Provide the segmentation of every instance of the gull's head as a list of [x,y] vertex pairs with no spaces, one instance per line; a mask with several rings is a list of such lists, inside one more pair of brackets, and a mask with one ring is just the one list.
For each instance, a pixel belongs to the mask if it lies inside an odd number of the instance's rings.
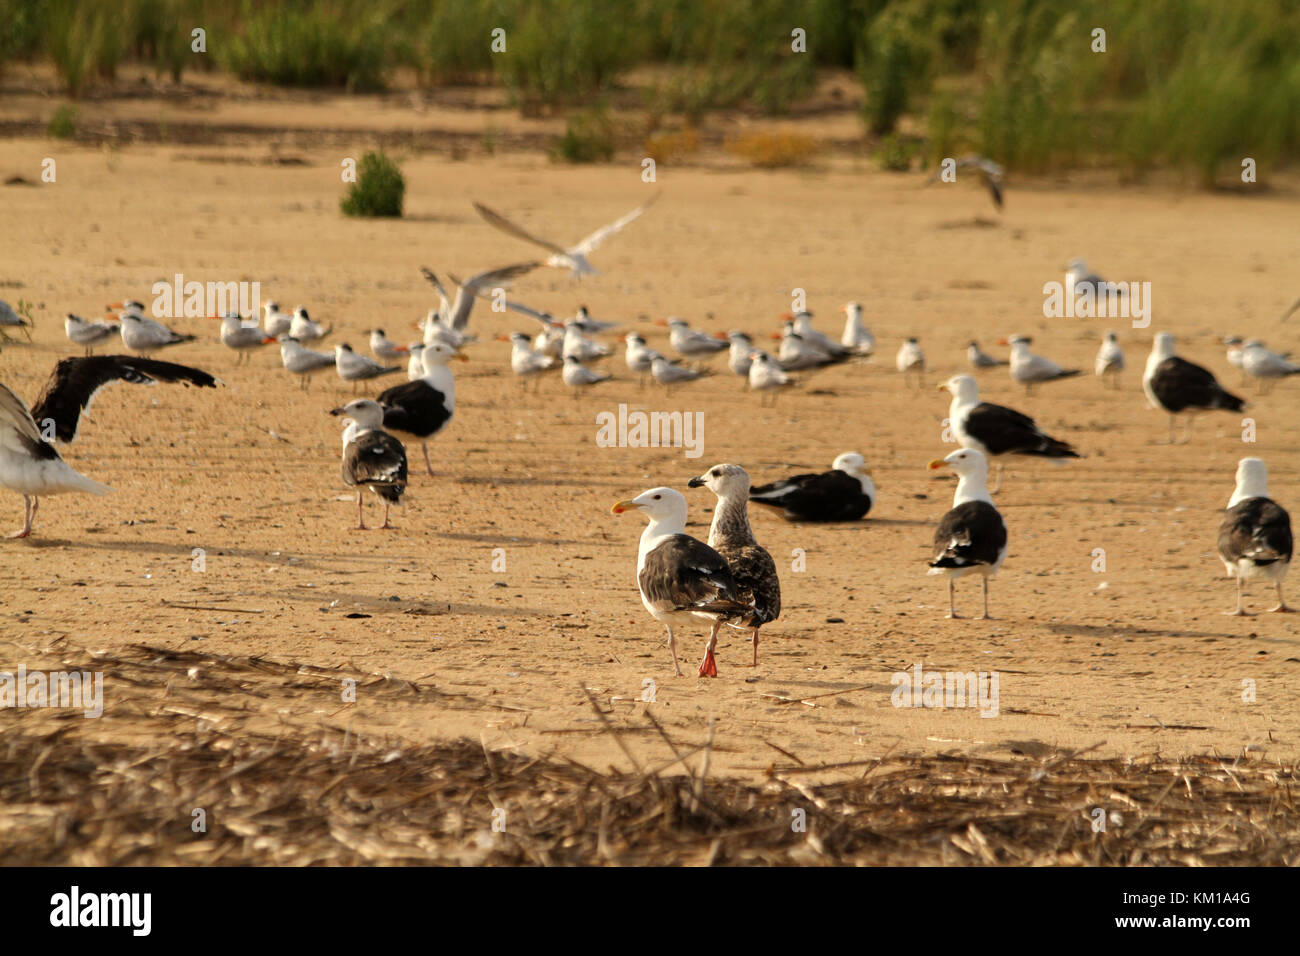
[[350,345],[346,343],[337,343],[334,348],[336,357],[337,357],[345,353],[350,353],[353,351]]
[[[525,333],[518,331],[514,331],[510,333],[509,338],[514,345],[524,347],[530,347],[531,343],[530,337]],[[423,348],[422,344],[419,348]]]
[[270,315],[279,312],[279,307],[277,303],[273,301],[263,304],[263,310],[266,315]]
[[953,398],[964,403],[974,402],[978,397],[978,382],[973,376],[963,374],[954,376],[936,386],[940,390],[948,390]]
[[755,363],[762,365],[769,363],[771,359],[770,355],[765,351],[760,349],[755,349],[748,352],[748,357]]
[[689,324],[682,318],[674,316],[671,316],[666,319],[667,326],[671,329],[680,329],[684,330],[689,328]]
[[311,321],[308,312],[304,306],[296,306],[293,313],[293,317],[306,321]]
[[383,406],[371,399],[356,399],[341,407],[333,409],[328,413],[333,416],[351,420],[356,423],[359,429],[376,429],[382,426],[384,414]]
[[725,463],[716,465],[702,475],[689,479],[688,486],[692,488],[707,487],[719,497],[738,497],[743,499],[748,495],[750,480],[748,473],[739,465]]
[[960,477],[970,477],[975,476],[986,477],[988,468],[987,459],[980,451],[968,448],[962,448],[951,453],[942,459],[935,459],[929,462],[928,467],[932,470],[936,470],[946,465]]
[[589,318],[589,312],[587,307],[584,303],[578,306],[576,314],[576,318],[580,320],[585,320]]
[[1107,331],[1105,335],[1105,341],[1112,344],[1117,344],[1117,334],[1113,331]]
[[1250,457],[1241,459],[1236,470],[1236,486],[1238,495],[1243,498],[1248,497],[1268,497],[1267,478],[1267,468],[1265,463],[1262,459]]
[[870,475],[870,471],[866,467],[865,457],[856,452],[847,452],[839,455],[832,464],[833,469],[845,472],[853,476]]
[[685,497],[679,492],[671,488],[661,486],[644,491],[637,497],[616,502],[611,509],[611,513],[620,514],[635,509],[647,516],[652,521],[673,521],[684,526],[687,512],[687,503]]
[[129,299],[122,302],[122,309],[126,312],[130,313],[143,314],[145,307],[143,303],[138,300]]
[[381,338],[386,338],[385,330],[378,328],[370,330],[370,335],[373,337]]
[[1175,352],[1175,336],[1171,333],[1165,332],[1161,332],[1154,335],[1152,351],[1154,355],[1164,358],[1168,358],[1174,356]]
[[66,313],[66,323],[71,324],[84,324],[86,320],[72,313]]
[[748,345],[752,340],[748,334],[740,330],[731,330],[727,332],[727,338],[731,343],[741,345]]
[[913,346],[917,346],[919,343],[917,337],[909,337],[905,340],[907,345]]
[[1223,342],[1226,346],[1239,346],[1243,345],[1243,339],[1239,336],[1234,335],[1224,336]]
[[846,312],[849,316],[860,317],[862,313],[863,307],[861,302],[855,300],[849,302],[842,307],[842,311]]
[[805,331],[811,327],[812,313],[805,311],[800,311],[794,315],[792,320],[795,327],[801,331]]
[[645,338],[638,333],[633,332],[626,335],[625,338],[626,344],[629,350],[639,349],[645,346],[646,342]]
[[447,343],[440,341],[425,344],[421,353],[422,363],[428,375],[433,367],[445,366],[451,360],[467,361],[466,357]]
[[1244,341],[1243,348],[1246,349],[1263,349],[1264,345],[1263,341],[1256,338]]

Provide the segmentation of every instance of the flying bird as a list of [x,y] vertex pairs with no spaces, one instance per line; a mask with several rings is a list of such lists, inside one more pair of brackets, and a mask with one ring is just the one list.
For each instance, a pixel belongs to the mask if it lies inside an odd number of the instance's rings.
[[[513,280],[537,268],[541,263],[530,261],[492,269],[472,275],[462,282],[453,276],[448,276],[456,287],[455,298],[451,299],[438,276],[425,266],[420,268],[421,274],[438,292],[440,303],[438,314],[444,324],[455,332],[461,332],[466,328],[476,297],[490,298],[493,288],[508,288]],[[453,343],[457,348],[463,343]]]
[[590,234],[569,248],[530,233],[479,202],[473,202],[474,208],[487,223],[508,234],[541,247],[552,253],[545,264],[552,267],[571,269],[572,277],[580,279],[585,275],[598,274],[586,257],[608,239],[619,232],[636,219],[658,199],[661,194],[656,192],[648,201],[622,217]]
[[[1004,203],[1003,190],[1004,169],[998,164],[984,157],[976,155],[968,155],[955,160],[955,170],[974,170],[989,193],[990,197],[998,211],[1002,211]],[[940,179],[944,170],[940,167],[927,181],[931,183]]]

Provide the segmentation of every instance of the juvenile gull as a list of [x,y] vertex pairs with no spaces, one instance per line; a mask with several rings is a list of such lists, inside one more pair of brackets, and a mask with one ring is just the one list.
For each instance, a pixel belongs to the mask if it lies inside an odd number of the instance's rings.
[[1125,367],[1125,360],[1123,352],[1118,343],[1116,333],[1108,331],[1099,349],[1095,363],[1095,374],[1104,382],[1109,381],[1114,388],[1119,388],[1119,375]]
[[[755,541],[747,515],[750,480],[746,470],[735,464],[720,464],[688,482],[689,487],[708,487],[718,498],[707,544],[725,559],[732,575],[738,600],[751,606],[749,614],[725,622],[731,627],[750,630],[753,647],[752,666],[757,667],[758,629],[777,618],[780,612],[780,587],[776,567],[769,553]],[[717,676],[714,654],[717,631],[716,623],[700,669],[700,676]]]
[[389,515],[391,504],[400,504],[407,485],[407,461],[404,447],[398,439],[381,429],[384,410],[377,402],[367,399],[359,399],[329,411],[331,415],[344,417],[343,446],[341,472],[344,484],[357,489],[358,530],[367,530],[363,513],[363,489],[368,488],[384,501],[385,511],[381,529],[390,529]]

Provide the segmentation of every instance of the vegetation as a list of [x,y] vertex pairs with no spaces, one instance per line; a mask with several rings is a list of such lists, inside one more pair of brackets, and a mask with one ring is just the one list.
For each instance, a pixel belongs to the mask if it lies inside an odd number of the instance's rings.
[[758,168],[778,168],[804,166],[810,163],[819,150],[818,142],[814,138],[795,133],[781,132],[777,133],[758,133],[735,138],[727,141],[726,148],[729,152],[746,160]]
[[[42,58],[53,63],[69,96],[78,97],[90,83],[110,82],[122,62],[143,62],[179,81],[185,71],[218,66],[248,79],[282,85],[382,89],[398,68],[414,70],[424,83],[498,82],[508,89],[520,108],[531,112],[582,110],[635,80],[653,120],[649,136],[669,112],[695,127],[709,111],[725,108],[771,114],[797,111],[816,91],[819,70],[852,70],[864,92],[863,125],[876,146],[894,132],[920,136],[920,158],[926,162],[968,151],[984,153],[1011,169],[1035,171],[1106,162],[1139,172],[1159,166],[1181,169],[1209,184],[1250,156],[1262,166],[1300,156],[1300,1],[1128,0],[845,0],[306,0],[0,0],[0,64]],[[560,154],[590,155],[591,119],[572,123]],[[191,52],[190,32],[197,23],[207,29],[208,54]],[[1105,29],[1104,53],[1093,33]]]
[[47,127],[47,132],[51,137],[61,139],[70,139],[75,137],[77,110],[69,104],[61,104],[54,113]]
[[355,217],[402,217],[405,181],[397,163],[381,151],[364,154],[358,168],[357,181],[349,186],[348,192],[340,202],[340,208],[345,215]]
[[614,136],[613,125],[604,109],[592,109],[575,114],[569,118],[564,135],[556,143],[553,153],[556,158],[569,163],[589,163],[611,160],[614,154]]

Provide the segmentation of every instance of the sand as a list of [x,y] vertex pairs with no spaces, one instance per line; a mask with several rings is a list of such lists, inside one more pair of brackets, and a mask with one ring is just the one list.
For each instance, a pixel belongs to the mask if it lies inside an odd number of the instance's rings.
[[[435,477],[413,466],[408,505],[392,531],[353,531],[355,509],[339,475],[339,424],[325,413],[351,396],[330,377],[302,394],[269,347],[238,369],[210,319],[174,320],[201,339],[161,356],[210,370],[226,382],[218,391],[121,385],[101,394],[66,459],[115,493],[46,499],[31,540],[0,542],[0,667],[59,640],[93,651],[139,643],[363,669],[499,702],[486,710],[387,695],[350,703],[313,687],[276,704],[298,727],[345,722],[356,733],[420,743],[464,736],[529,755],[557,752],[596,766],[627,762],[591,712],[584,684],[623,727],[648,707],[675,738],[700,743],[714,720],[713,773],[756,777],[785,751],[811,766],[894,754],[1031,754],[1096,746],[1095,755],[1250,753],[1288,761],[1300,756],[1300,644],[1294,615],[1224,616],[1235,598],[1214,546],[1238,458],[1263,456],[1281,504],[1300,506],[1300,382],[1283,383],[1265,397],[1246,387],[1258,440],[1244,443],[1242,415],[1201,417],[1188,444],[1165,446],[1166,416],[1145,406],[1139,376],[1154,330],[1175,331],[1182,351],[1240,391],[1218,339],[1231,331],[1295,349],[1296,326],[1276,319],[1294,299],[1296,184],[1280,184],[1258,197],[1064,180],[1012,183],[1001,217],[973,184],[924,187],[924,176],[881,173],[864,157],[839,152],[811,170],[756,172],[716,155],[642,183],[639,156],[596,167],[557,166],[537,151],[399,153],[408,182],[405,219],[361,222],[339,215],[340,163],[372,142],[343,122],[312,138],[214,132],[212,143],[99,145],[28,137],[0,141],[0,173],[39,181],[43,157],[56,160],[56,183],[3,188],[0,298],[36,302],[34,343],[10,342],[0,355],[0,378],[30,402],[59,357],[76,353],[61,331],[65,311],[91,316],[178,273],[200,281],[252,280],[286,309],[300,303],[360,350],[375,325],[404,340],[433,300],[418,267],[462,274],[531,257],[532,249],[485,226],[469,206],[477,198],[545,235],[574,240],[663,189],[662,202],[592,258],[602,274],[577,284],[558,270],[539,271],[516,284],[519,300],[566,314],[580,302],[667,347],[654,318],[676,313],[712,333],[740,327],[765,337],[802,288],[821,328],[838,335],[841,304],[859,298],[880,346],[874,361],[830,368],[764,409],[715,358],[716,375],[671,393],[641,388],[617,358],[613,381],[575,397],[554,377],[525,394],[511,375],[501,334],[531,323],[478,306],[470,325],[480,338],[457,371],[457,417],[432,446]],[[782,571],[783,616],[766,628],[757,669],[742,635],[723,634],[716,681],[694,677],[705,628],[682,630],[683,678],[674,678],[661,628],[643,612],[633,580],[640,517],[610,515],[610,504],[659,483],[679,487],[717,461],[742,463],[757,482],[827,466],[844,450],[860,450],[873,468],[880,500],[864,522],[810,527],[756,509],[753,528]],[[1086,456],[1067,465],[1013,461],[997,501],[1010,529],[1010,556],[992,586],[993,621],[946,620],[946,584],[925,574],[935,522],[950,505],[954,482],[924,466],[954,448],[941,440],[948,399],[934,384],[964,369],[964,343],[1031,332],[1037,350],[1089,373],[1024,395],[1000,369],[980,374],[984,397],[1025,411]],[[1042,287],[1076,254],[1112,279],[1151,281],[1155,321],[1044,319]],[[597,414],[632,409],[704,413],[704,451],[596,447]],[[891,677],[920,663],[925,671],[998,672],[1000,710],[894,708]],[[1089,372],[1102,332],[1117,328],[1130,363],[1120,391],[1104,391]],[[916,334],[931,360],[925,389],[906,388],[891,364],[901,338]],[[256,113],[263,124],[322,121],[329,107],[284,96]],[[369,124],[414,122],[389,98],[347,114]],[[705,537],[713,497],[690,490],[691,533]],[[27,123],[53,105],[16,97],[5,117]],[[959,609],[978,611],[978,582],[959,583]],[[3,524],[19,526],[22,500],[3,492]],[[669,753],[653,734],[632,738],[646,759]],[[1253,611],[1272,606],[1272,592],[1257,584],[1247,592]],[[108,674],[104,732],[111,732],[113,680]],[[124,106],[87,104],[84,122]],[[287,152],[302,164],[272,165]]]

